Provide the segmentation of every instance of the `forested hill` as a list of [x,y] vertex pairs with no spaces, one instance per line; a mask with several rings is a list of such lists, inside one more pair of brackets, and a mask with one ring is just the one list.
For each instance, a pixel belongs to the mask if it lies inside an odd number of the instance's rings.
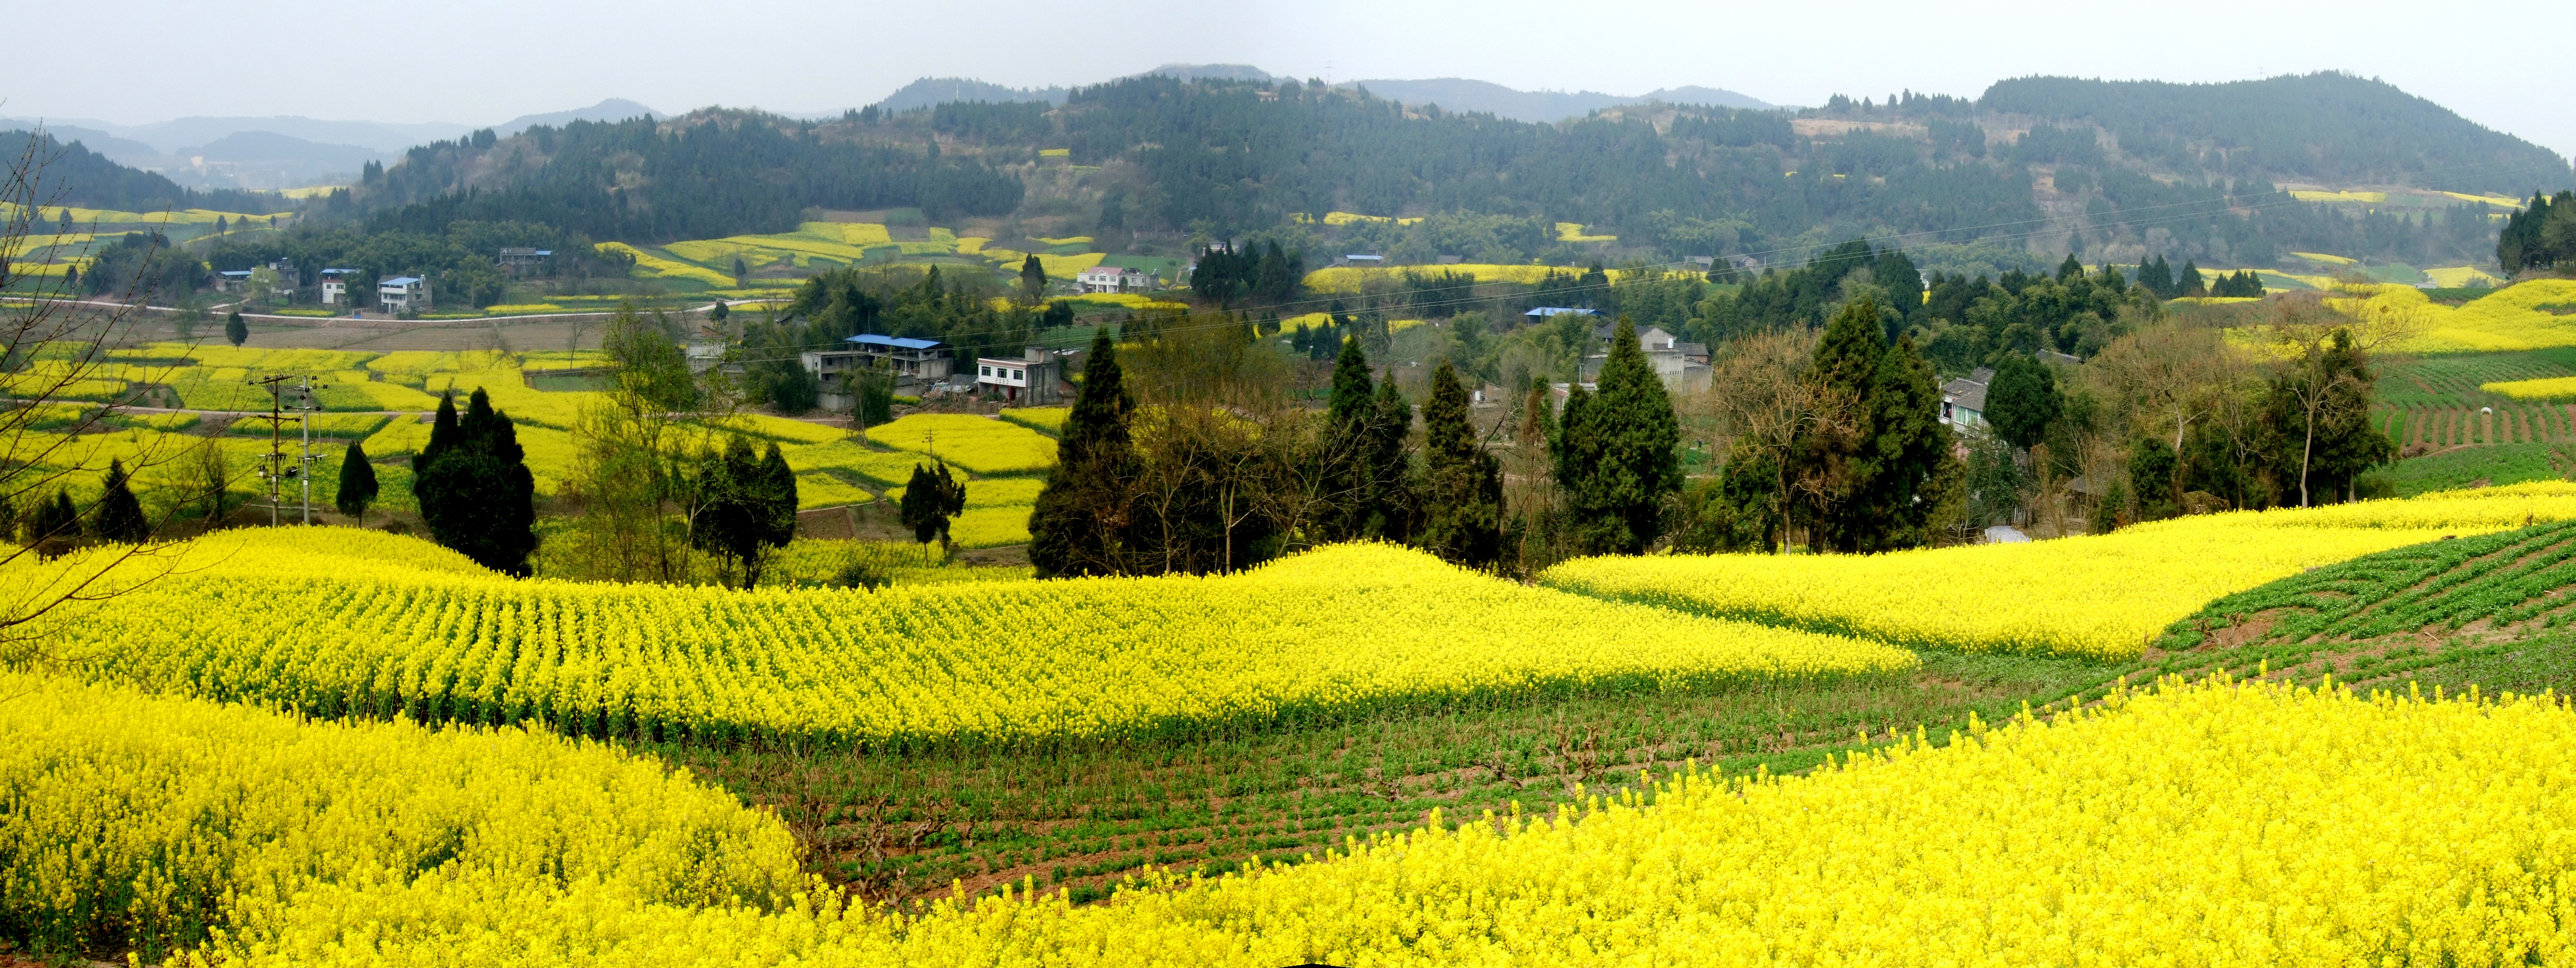
[[1624,106],[1557,123],[1522,122],[1277,79],[1144,76],[1073,90],[1064,101],[948,102],[913,111],[861,110],[818,122],[712,108],[669,120],[539,127],[510,139],[484,134],[417,148],[391,170],[370,173],[354,199],[374,225],[428,231],[453,220],[540,222],[595,237],[647,243],[789,229],[809,210],[919,206],[934,218],[1015,217],[1050,220],[1059,235],[1150,231],[1295,238],[1306,218],[1336,211],[1433,219],[1471,229],[1413,246],[1428,253],[1512,262],[1554,256],[1562,222],[1619,238],[1619,256],[1741,255],[1777,263],[1855,235],[1920,245],[1977,241],[2112,262],[2197,258],[2204,264],[2263,265],[2301,250],[2424,264],[2491,259],[2496,237],[2487,204],[2419,194],[2412,205],[2312,205],[2275,189],[2281,181],[2348,187],[2375,185],[2518,195],[2571,182],[2565,161],[2374,81],[2331,75],[2198,87],[2033,79],[2002,84],[1980,101],[1908,93],[1884,103],[1836,97],[1824,107],[1791,112],[1654,104]]
[[2324,183],[2394,183],[2449,190],[2527,196],[2535,190],[2573,187],[2568,160],[2545,147],[2474,123],[2434,103],[2378,80],[2328,72],[2217,84],[2181,84],[2147,81],[2114,82],[2033,76],[1994,83],[1976,103],[1984,111],[2087,122],[2108,130],[2122,153],[2175,169],[2205,168],[2227,176]]
[[[183,188],[160,174],[122,166],[88,149],[78,140],[65,145],[46,132],[40,144],[33,146],[35,157],[42,160],[41,174],[32,197],[42,204],[145,213],[196,208],[259,214],[280,211],[289,207],[278,195],[231,190],[199,191]],[[29,139],[40,136],[24,130],[0,131],[0,148],[13,158],[29,147]]]

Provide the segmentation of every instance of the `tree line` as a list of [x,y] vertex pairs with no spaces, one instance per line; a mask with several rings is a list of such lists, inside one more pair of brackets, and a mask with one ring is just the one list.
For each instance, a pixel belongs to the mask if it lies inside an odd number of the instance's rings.
[[2507,276],[2529,268],[2564,268],[2576,263],[2576,191],[2561,191],[2554,198],[2536,192],[2527,207],[2510,214],[2497,242],[2496,258]]
[[399,163],[363,178],[354,197],[368,230],[437,234],[456,221],[530,221],[599,238],[649,243],[793,230],[808,208],[859,209],[918,207],[935,218],[1008,213],[1020,204],[1025,190],[1018,178],[973,158],[944,157],[935,142],[920,148],[826,136],[821,125],[753,111],[709,109],[676,120],[576,121],[560,128],[539,125],[506,139],[455,139],[411,148]]
[[[2041,521],[2052,529],[2105,531],[2133,522],[2215,510],[2315,505],[2378,496],[2365,473],[2398,457],[2397,445],[2372,422],[2376,376],[2372,354],[2422,326],[2420,320],[2388,317],[2346,319],[2302,295],[2241,306],[2216,306],[2164,318],[2122,337],[2081,367],[2054,366],[2023,355],[2000,360],[1984,395],[1991,434],[1972,441],[1966,463],[1971,525]],[[2266,353],[2251,353],[2224,335],[2232,328],[2270,344]]]
[[[1425,397],[1417,408],[1388,373],[1374,372],[1359,338],[1344,336],[1331,357],[1329,397],[1319,412],[1264,394],[1279,385],[1276,367],[1300,365],[1242,324],[1220,321],[1165,329],[1154,339],[1121,345],[1103,328],[1095,336],[1052,470],[1031,517],[1031,560],[1041,576],[1232,572],[1294,550],[1337,541],[1375,540],[1414,545],[1464,566],[1521,575],[1567,554],[1640,553],[1665,536],[1665,507],[1680,486],[1678,417],[1631,324],[1619,323],[1595,390],[1578,387],[1558,406],[1543,387],[1530,392],[1510,450],[1519,484],[1507,495],[1503,460],[1474,425],[1471,391],[1449,359],[1432,365]],[[1219,372],[1174,373],[1215,357]]]

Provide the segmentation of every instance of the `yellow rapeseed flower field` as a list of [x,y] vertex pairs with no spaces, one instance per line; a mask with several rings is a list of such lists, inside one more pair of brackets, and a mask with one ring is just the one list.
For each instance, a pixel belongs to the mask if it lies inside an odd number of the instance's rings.
[[2517,351],[2576,345],[2576,318],[2557,314],[2541,307],[2576,305],[2576,280],[2546,279],[2521,282],[2456,307],[2433,303],[2420,289],[2397,285],[2370,287],[2367,293],[2328,300],[2328,305],[2349,314],[2390,313],[2416,320],[2424,329],[2398,349],[2415,353],[2445,353]]
[[1460,570],[1416,551],[1368,544],[1332,547],[1229,577],[994,582],[878,591],[667,588],[503,579],[418,539],[344,529],[227,532],[195,543],[175,573],[122,598],[62,608],[41,623],[67,653],[104,656],[98,674],[149,688],[284,705],[307,712],[496,724],[541,721],[575,734],[725,742],[765,736],[885,747],[1012,744],[1303,722],[1387,709],[1440,708],[1541,695],[1596,694],[1912,669],[1910,653],[1853,639],[1701,618],[1518,585]]
[[1016,423],[974,415],[952,414],[915,414],[866,429],[867,439],[875,444],[919,454],[924,462],[933,456],[979,475],[1029,473],[1054,466],[1059,443],[1053,438]]
[[2576,791],[2558,773],[2576,749],[2576,717],[2558,699],[2455,700],[2211,681],[2115,695],[2096,709],[1953,734],[1943,747],[1913,736],[1798,778],[1719,778],[1695,772],[1547,816],[1440,817],[1414,831],[1351,842],[1315,862],[1205,878],[1164,874],[1135,883],[1107,904],[1071,907],[1060,894],[948,899],[901,913],[851,906],[830,891],[808,891],[766,913],[746,904],[660,904],[597,882],[473,872],[355,886],[325,881],[285,906],[260,909],[188,961],[193,965],[522,965],[1089,966],[1550,966],[1573,965],[1842,966],[2558,964],[2576,951],[2576,896],[2566,843],[2576,838]]
[[2576,483],[2539,483],[2307,509],[2194,516],[2128,528],[2108,535],[1911,551],[1872,556],[1756,555],[1597,557],[1559,564],[1540,579],[1546,587],[1712,615],[1851,634],[1908,646],[1956,651],[2061,654],[2113,659],[2137,656],[2152,637],[2212,599],[2313,567],[2410,544],[2576,516]]
[[262,932],[274,921],[315,915],[299,898],[312,890],[397,891],[453,881],[494,880],[528,891],[585,891],[645,904],[767,903],[802,888],[793,839],[773,820],[656,762],[594,744],[516,730],[431,729],[401,723],[339,724],[304,722],[264,711],[0,674],[0,824],[0,920],[41,948],[76,951],[85,944],[122,945],[150,962],[214,929]]

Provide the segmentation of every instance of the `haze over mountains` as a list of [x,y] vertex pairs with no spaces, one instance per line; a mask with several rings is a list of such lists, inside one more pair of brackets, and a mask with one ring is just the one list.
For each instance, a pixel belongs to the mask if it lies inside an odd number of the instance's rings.
[[[1489,113],[1515,121],[1547,122],[1582,116],[1599,109],[1654,101],[1732,108],[1769,109],[1780,107],[1731,90],[1698,86],[1662,89],[1639,95],[1614,95],[1591,91],[1522,91],[1488,81],[1459,78],[1418,79],[1378,79],[1333,82],[1334,87],[1362,87],[1377,96],[1416,105],[1435,104],[1448,111]],[[910,110],[953,101],[1017,102],[1040,101],[1061,105],[1071,89],[1062,86],[1015,88],[971,79],[950,77],[918,79],[873,105],[883,111]],[[1178,79],[1285,80],[1287,75],[1273,75],[1250,65],[1218,64],[1168,64],[1134,76],[1163,75]]]
[[392,162],[411,146],[460,136],[488,126],[504,137],[537,125],[561,125],[574,120],[617,120],[639,116],[663,117],[662,113],[630,100],[612,98],[584,108],[520,116],[494,126],[446,122],[400,123],[359,120],[327,120],[293,116],[249,117],[186,117],[132,126],[103,120],[0,118],[0,128],[30,128],[39,122],[61,142],[76,141],[118,163],[160,173],[182,186],[200,189],[280,189],[354,176],[367,161]]

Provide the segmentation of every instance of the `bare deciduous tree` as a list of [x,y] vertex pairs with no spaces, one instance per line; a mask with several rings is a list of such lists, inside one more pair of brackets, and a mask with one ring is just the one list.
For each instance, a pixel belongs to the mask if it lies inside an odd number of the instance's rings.
[[[66,260],[50,241],[36,241],[45,207],[60,207],[67,186],[45,174],[60,152],[40,130],[30,136],[0,177],[0,207],[7,211],[0,232],[0,365],[0,388],[9,399],[0,408],[0,504],[16,510],[60,500],[73,481],[106,468],[108,431],[136,385],[166,382],[166,371],[115,360],[111,351],[130,339],[149,312],[151,260],[170,257],[155,250],[116,299],[83,299],[53,263]],[[22,568],[0,593],[0,667],[45,667],[95,661],[103,657],[62,654],[51,645],[39,620],[67,605],[115,598],[165,576],[181,565],[168,519],[152,523],[153,538],[140,543],[78,547],[80,522],[30,516],[20,542],[0,551],[0,568],[35,555],[52,559],[42,567]],[[138,448],[117,454],[136,476],[182,456],[168,435],[149,435]],[[7,258],[40,248],[51,254],[35,267]],[[218,488],[227,482],[181,482],[169,486]],[[163,505],[172,511],[195,502],[185,499]],[[112,393],[103,403],[96,398],[103,387]]]

